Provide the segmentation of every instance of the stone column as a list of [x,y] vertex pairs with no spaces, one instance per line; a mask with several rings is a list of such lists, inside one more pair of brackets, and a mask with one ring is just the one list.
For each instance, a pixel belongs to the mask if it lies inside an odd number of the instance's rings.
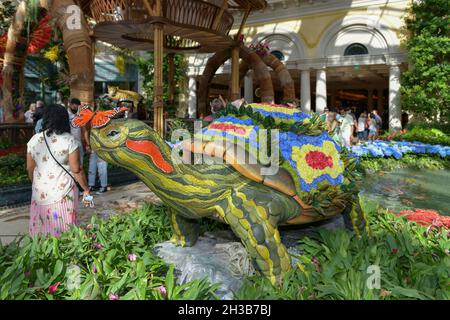
[[371,88],[369,89],[368,90],[368,111],[370,112],[372,111],[374,106],[373,105],[374,100],[373,99],[373,91],[375,91]]
[[397,65],[391,65],[389,72],[389,131],[398,131],[402,129],[401,122],[401,117],[400,92],[400,67]]
[[327,106],[327,95],[326,70],[323,68],[317,70],[316,77],[316,113],[320,114],[324,112],[324,110]]
[[197,82],[195,77],[191,76],[190,78],[189,76],[189,85],[188,89],[189,93],[188,108],[189,118],[196,118],[197,108]]
[[310,71],[311,70],[307,69],[305,70],[301,70],[301,94],[300,98],[301,102],[301,109],[303,112],[310,113],[311,111],[311,98],[310,77]]
[[254,95],[253,78],[253,71],[250,71],[245,75],[244,80],[244,97],[247,103],[253,103],[254,99]]

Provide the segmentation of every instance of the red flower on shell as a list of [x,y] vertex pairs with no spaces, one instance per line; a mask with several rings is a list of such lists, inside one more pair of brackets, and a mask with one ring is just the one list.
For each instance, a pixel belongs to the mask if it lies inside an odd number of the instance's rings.
[[327,156],[325,153],[318,151],[310,151],[306,156],[306,161],[311,168],[316,169],[323,170],[327,167],[333,168],[333,160],[331,156]]

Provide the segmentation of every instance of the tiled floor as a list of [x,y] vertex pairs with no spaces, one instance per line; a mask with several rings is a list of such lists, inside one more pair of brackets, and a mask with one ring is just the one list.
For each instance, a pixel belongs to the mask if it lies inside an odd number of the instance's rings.
[[[136,208],[147,202],[160,202],[159,198],[154,194],[142,183],[140,182],[115,188],[101,195],[92,194],[94,195],[95,208],[90,208],[80,207],[80,211],[78,217],[79,224],[84,224],[88,223],[93,215],[105,218],[113,215],[127,212]],[[0,239],[3,244],[9,243],[20,234],[24,234],[28,232],[29,211],[29,205],[10,209],[0,210]]]

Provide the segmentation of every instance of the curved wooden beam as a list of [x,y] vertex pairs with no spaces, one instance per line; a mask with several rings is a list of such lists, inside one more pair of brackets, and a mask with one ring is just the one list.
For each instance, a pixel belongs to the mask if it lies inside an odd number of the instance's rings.
[[[270,73],[267,69],[266,65],[257,54],[245,46],[240,46],[239,55],[255,72],[255,79],[261,90],[261,100],[264,102],[273,102],[274,98],[274,91]],[[207,107],[208,94],[209,90],[209,85],[220,66],[224,64],[231,56],[231,49],[227,49],[218,52],[209,59],[205,67],[202,77],[200,78],[199,87],[197,91],[199,93],[198,97],[198,114],[202,114],[206,115],[209,111]]]
[[[264,63],[274,71],[280,81],[283,92],[283,100],[288,101],[295,100],[295,83],[286,67],[281,61],[271,54],[269,54],[263,57]],[[251,68],[244,60],[241,63],[239,72],[240,82],[242,82],[244,78],[247,73]]]

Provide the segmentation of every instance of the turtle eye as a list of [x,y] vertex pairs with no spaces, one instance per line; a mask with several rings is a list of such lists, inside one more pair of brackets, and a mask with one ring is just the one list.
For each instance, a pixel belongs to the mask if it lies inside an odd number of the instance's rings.
[[107,135],[109,137],[114,137],[120,134],[120,132],[115,130],[110,131]]

